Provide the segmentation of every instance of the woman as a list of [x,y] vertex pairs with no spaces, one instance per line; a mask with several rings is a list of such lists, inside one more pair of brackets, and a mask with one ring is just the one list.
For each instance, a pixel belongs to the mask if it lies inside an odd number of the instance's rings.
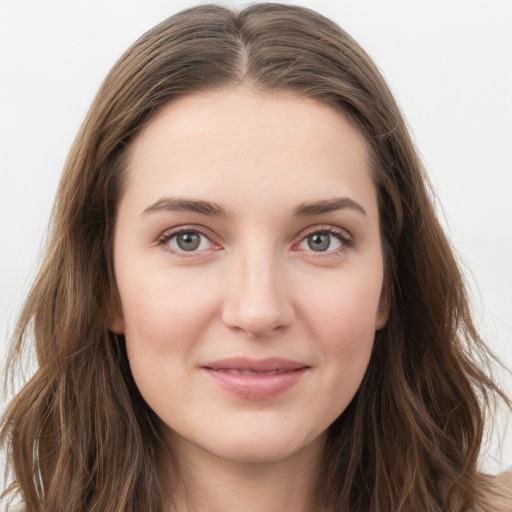
[[47,256],[19,321],[14,353],[19,351],[33,328],[39,369],[6,410],[2,438],[10,447],[10,465],[26,511],[241,510],[318,511],[509,510],[512,502],[506,477],[491,479],[477,472],[485,409],[497,397],[507,399],[481,369],[488,354],[471,321],[463,280],[449,245],[436,218],[423,172],[399,111],[382,77],[363,50],[337,26],[312,11],[290,6],[259,4],[235,13],[217,6],[202,6],[171,17],[140,38],[117,63],[104,82],[70,152],[58,192]]

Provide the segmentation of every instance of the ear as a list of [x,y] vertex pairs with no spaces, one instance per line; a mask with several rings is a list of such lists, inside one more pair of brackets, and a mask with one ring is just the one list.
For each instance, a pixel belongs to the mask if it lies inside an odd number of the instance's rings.
[[380,329],[384,328],[389,318],[391,306],[391,302],[387,293],[383,290],[380,298],[375,320],[375,331],[382,330]]
[[117,290],[114,290],[110,295],[108,311],[107,322],[107,328],[111,331],[116,334],[125,334],[125,325],[124,318]]

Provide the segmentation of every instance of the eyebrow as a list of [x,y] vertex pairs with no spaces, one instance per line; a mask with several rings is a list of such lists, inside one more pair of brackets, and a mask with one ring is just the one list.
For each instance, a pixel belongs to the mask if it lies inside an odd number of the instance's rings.
[[[151,213],[162,211],[182,211],[196,213],[212,217],[229,217],[228,211],[219,204],[210,201],[180,198],[163,197],[158,200],[145,209],[141,215],[144,216]],[[294,209],[292,217],[303,217],[314,216],[341,210],[346,209],[352,209],[366,216],[366,211],[358,202],[346,197],[332,199],[313,202],[304,202]]]
[[294,210],[293,216],[299,217],[314,216],[341,210],[346,209],[352,209],[366,216],[367,214],[364,208],[357,202],[347,197],[341,197],[339,198],[303,203]]
[[144,210],[141,215],[145,215],[160,211],[181,211],[197,213],[208,216],[217,217],[227,217],[228,213],[226,209],[216,203],[208,201],[182,198],[177,198],[163,197]]

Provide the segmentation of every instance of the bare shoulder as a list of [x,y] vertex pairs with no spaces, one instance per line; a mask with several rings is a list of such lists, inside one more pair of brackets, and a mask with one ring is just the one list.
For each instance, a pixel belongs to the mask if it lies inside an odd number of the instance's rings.
[[496,475],[488,475],[484,474],[480,475],[481,482],[482,494],[478,507],[475,512],[512,512],[512,472],[507,471]]

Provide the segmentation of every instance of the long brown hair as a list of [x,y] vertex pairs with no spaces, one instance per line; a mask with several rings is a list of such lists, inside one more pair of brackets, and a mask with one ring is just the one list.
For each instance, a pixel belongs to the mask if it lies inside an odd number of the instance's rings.
[[117,204],[122,194],[127,151],[131,140],[164,103],[195,91],[233,86],[243,82],[263,91],[292,90],[341,110],[363,135],[370,152],[378,195],[386,270],[385,291],[392,307],[388,324],[377,334],[370,364],[358,393],[343,414],[330,427],[323,468],[319,478],[318,510],[361,512],[436,511],[467,510],[489,497],[488,483],[477,471],[486,407],[498,396],[507,399],[484,371],[491,356],[472,324],[462,275],[435,213],[431,191],[399,110],[385,82],[367,54],[337,25],[309,9],[275,4],[258,4],[237,12],[211,5],[188,9],[168,19],[141,37],[118,61],[102,85],[72,147],[58,188],[46,256],[16,327],[9,368],[15,370],[17,357],[30,339],[35,341],[38,369],[6,408],[1,435],[14,479],[3,498],[19,494],[26,511],[76,512],[97,511],[159,512],[163,495],[156,469],[157,454],[162,447],[154,415],[142,399],[131,377],[122,336],[109,332],[109,315],[118,300],[112,264],[112,243]]

